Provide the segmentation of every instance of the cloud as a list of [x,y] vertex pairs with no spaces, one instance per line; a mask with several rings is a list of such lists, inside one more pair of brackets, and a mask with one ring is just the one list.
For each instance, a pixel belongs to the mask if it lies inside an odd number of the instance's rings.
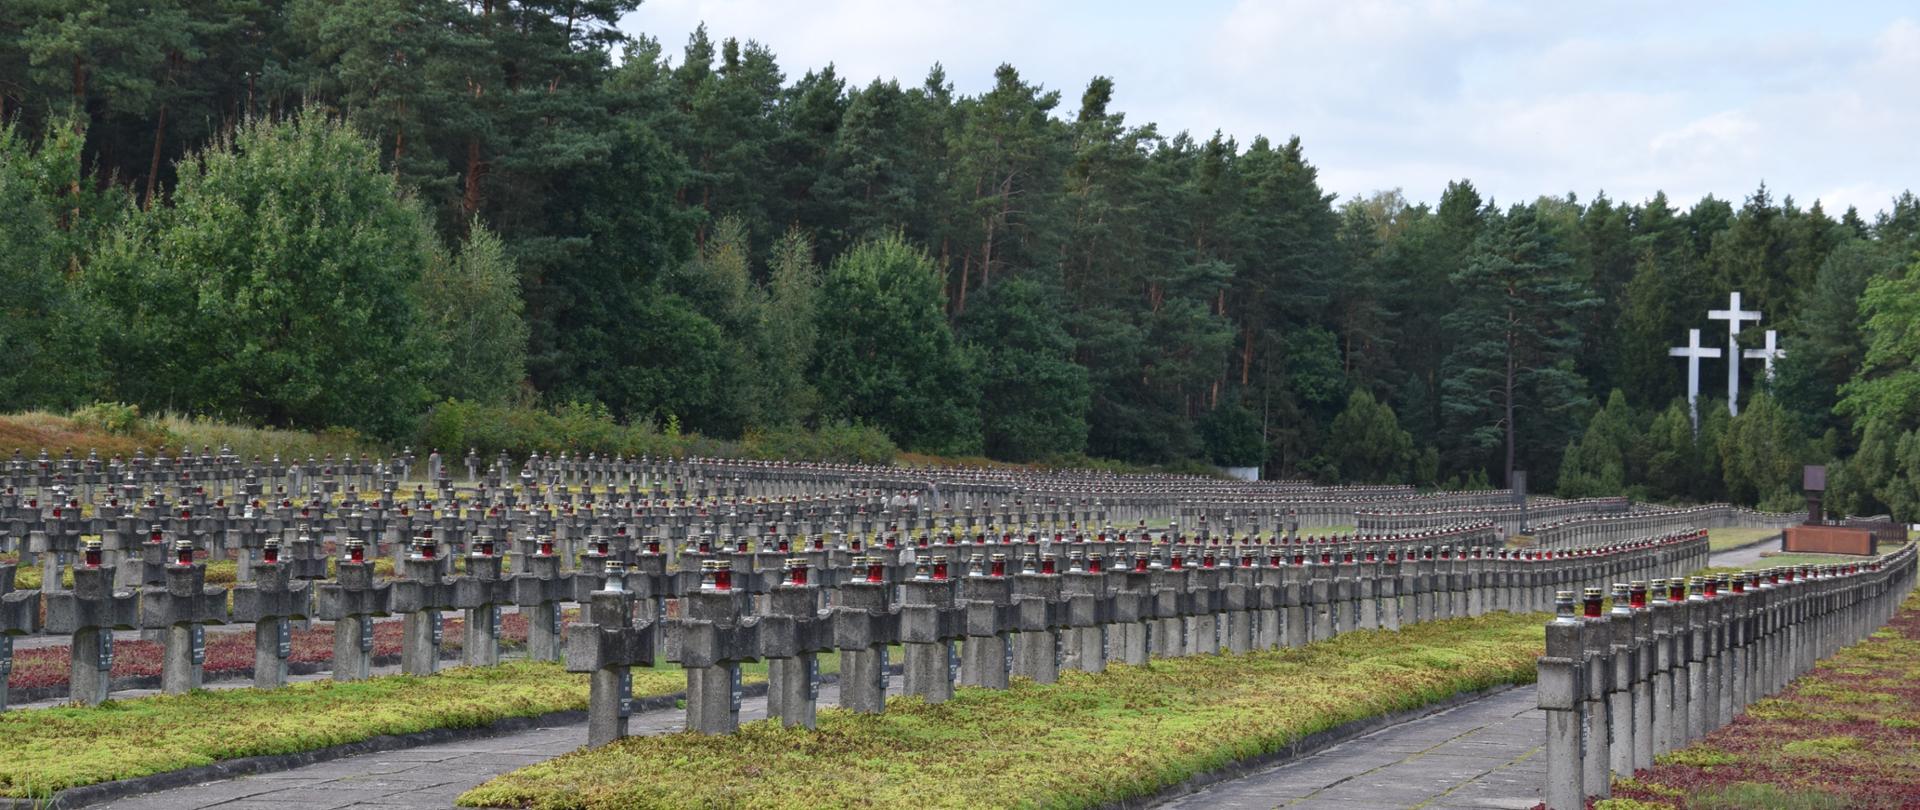
[[1662,189],[1682,205],[1708,193],[1737,201],[1761,182],[1807,206],[1818,196],[1835,212],[1853,204],[1869,212],[1884,207],[1893,192],[1916,185],[1910,136],[1920,125],[1920,28],[1899,6],[1852,3],[1831,8],[1793,9],[1708,0],[1680,5],[1649,0],[1576,6],[1491,0],[1243,0],[1174,4],[1068,2],[823,0],[819,2],[650,0],[629,19],[628,30],[656,34],[673,52],[701,19],[714,35],[756,39],[774,49],[790,78],[831,62],[856,85],[881,75],[916,85],[938,60],[963,94],[988,88],[994,66],[1010,61],[1030,80],[1063,92],[1062,115],[1091,76],[1116,79],[1115,107],[1135,123],[1156,122],[1163,133],[1224,131],[1244,144],[1255,135],[1301,136],[1328,190],[1350,197],[1399,186],[1414,200],[1434,200],[1448,180],[1465,177],[1503,203],[1573,192],[1639,201]]

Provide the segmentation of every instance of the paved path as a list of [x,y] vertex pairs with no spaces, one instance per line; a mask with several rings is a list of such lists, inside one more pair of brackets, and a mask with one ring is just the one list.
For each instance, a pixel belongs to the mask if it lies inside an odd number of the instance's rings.
[[1710,562],[1714,566],[1738,567],[1743,568],[1749,566],[1762,559],[1762,554],[1779,552],[1779,541],[1773,540],[1734,550],[1713,554]]
[[1511,689],[1458,707],[1384,729],[1303,758],[1269,768],[1168,802],[1163,807],[1197,810],[1204,808],[1297,808],[1301,810],[1381,810],[1388,808],[1505,808],[1524,810],[1539,803],[1546,768],[1538,756],[1544,741],[1544,717],[1537,707],[1533,687]]
[[[1474,702],[1389,728],[1306,757],[1254,773],[1163,804],[1171,808],[1297,808],[1301,810],[1358,810],[1362,808],[1419,808],[1437,810],[1460,808],[1530,808],[1540,803],[1546,768],[1538,756],[1544,744],[1544,715],[1538,708],[1533,687],[1515,688]],[[1712,555],[1710,565],[1744,567],[1772,547],[1763,545]]]
[[[230,779],[129,797],[95,807],[117,810],[197,810],[204,807],[225,810],[395,810],[399,808],[450,808],[458,795],[498,775],[575,750],[586,742],[586,723],[558,725],[492,737],[349,757],[281,772]],[[684,709],[668,709],[635,714],[630,720],[630,735],[671,733],[684,728]],[[765,719],[765,698],[743,699],[741,721]],[[837,705],[837,687],[831,684],[821,686],[820,705]],[[890,679],[890,692],[897,695],[903,679],[897,674]]]

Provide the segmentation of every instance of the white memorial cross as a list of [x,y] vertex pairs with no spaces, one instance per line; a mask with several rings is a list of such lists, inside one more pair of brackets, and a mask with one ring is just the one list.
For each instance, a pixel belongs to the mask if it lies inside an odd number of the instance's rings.
[[1689,345],[1685,347],[1675,347],[1670,349],[1670,356],[1687,358],[1688,365],[1687,384],[1687,398],[1695,432],[1698,433],[1699,417],[1697,406],[1700,382],[1700,361],[1704,358],[1718,358],[1722,356],[1721,349],[1703,347],[1700,342],[1700,329],[1689,329]]
[[1728,405],[1730,414],[1738,416],[1739,370],[1739,357],[1738,338],[1743,321],[1759,322],[1763,316],[1758,311],[1740,310],[1742,293],[1735,291],[1730,294],[1729,308],[1725,310],[1710,310],[1708,317],[1713,320],[1728,320],[1729,335],[1728,354],[1729,361],[1728,380]]
[[1775,330],[1766,330],[1764,348],[1744,350],[1743,355],[1745,359],[1758,359],[1763,360],[1766,380],[1771,381],[1774,375],[1774,361],[1785,356],[1784,350],[1777,347],[1776,343],[1777,335]]

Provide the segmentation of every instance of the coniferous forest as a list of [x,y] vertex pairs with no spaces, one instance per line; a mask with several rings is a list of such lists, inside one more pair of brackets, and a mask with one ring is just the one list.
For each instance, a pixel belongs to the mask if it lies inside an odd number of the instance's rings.
[[[1464,177],[1446,186],[1337,198],[1318,185],[1310,144],[1278,133],[1245,141],[1127,118],[1105,76],[1078,87],[1040,87],[1006,64],[982,94],[962,95],[937,63],[918,81],[842,76],[829,65],[783,65],[767,47],[701,29],[683,44],[624,34],[615,24],[638,0],[0,0],[0,410],[73,409],[96,401],[407,441],[435,414],[586,413],[612,422],[726,438],[777,429],[868,429],[906,450],[1001,459],[1262,465],[1267,476],[1477,486],[1528,470],[1534,490],[1792,506],[1801,463],[1836,463],[1829,503],[1846,512],[1920,514],[1920,198],[1905,194],[1876,211],[1832,210],[1761,183],[1737,198],[1615,200],[1596,188],[1495,201]],[[1684,361],[1667,355],[1694,327],[1722,346],[1726,324],[1705,319],[1735,291],[1765,318],[1742,338],[1777,328],[1785,353],[1770,381],[1757,360],[1743,362],[1741,415],[1727,414],[1723,360],[1705,363],[1698,435],[1686,414]]]

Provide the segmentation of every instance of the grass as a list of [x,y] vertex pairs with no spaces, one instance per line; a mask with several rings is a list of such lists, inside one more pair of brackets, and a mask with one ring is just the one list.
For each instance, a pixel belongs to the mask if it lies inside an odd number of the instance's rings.
[[[9,756],[0,759],[0,795],[19,798],[43,797],[66,788],[175,770],[234,758],[312,750],[388,734],[480,726],[504,718],[583,708],[587,693],[585,676],[565,673],[558,665],[521,662],[486,668],[453,669],[432,677],[386,676],[353,683],[309,682],[269,691],[235,689],[107,702],[96,707],[41,709],[0,714],[0,738],[8,741]],[[635,691],[673,692],[678,688],[668,674],[635,672]]]
[[[207,585],[229,587],[238,584],[237,564],[236,560],[207,560],[204,550],[200,555],[206,566],[205,581]],[[15,588],[19,590],[39,589],[43,581],[43,572],[37,560],[34,565],[17,567],[15,571]],[[381,555],[373,560],[375,577],[379,579],[394,579],[394,561],[390,555]],[[72,588],[73,580],[71,566],[62,569],[62,581],[65,587]],[[329,554],[328,561],[329,577],[335,574],[337,559]],[[18,555],[5,555],[5,562],[15,562]]]
[[34,459],[43,448],[57,461],[67,447],[73,448],[76,458],[84,459],[90,449],[104,460],[116,455],[129,458],[137,449],[151,453],[161,447],[198,451],[204,446],[229,447],[243,459],[271,459],[276,453],[284,459],[353,455],[357,457],[387,451],[382,445],[345,430],[330,430],[317,433],[247,426],[170,414],[148,417],[123,406],[97,406],[68,415],[37,411],[0,415],[0,456],[10,456],[17,448],[25,458]]
[[1748,567],[1752,569],[1804,565],[1818,565],[1856,563],[1864,562],[1875,558],[1850,555],[1811,554],[1801,553],[1773,553],[1764,555]]
[[1920,793],[1920,592],[1909,596],[1890,625],[1823,661],[1780,694],[1757,702],[1735,721],[1692,746],[1659,757],[1654,768],[1614,783],[1614,802],[1599,802],[1597,810],[1672,810],[1676,808],[1785,808],[1789,810],[1908,808]]
[[767,722],[747,724],[730,737],[677,734],[630,738],[600,749],[582,750],[504,775],[463,794],[460,805],[556,808],[705,807],[1088,807],[1143,795],[1231,762],[1273,751],[1306,735],[1354,720],[1421,706],[1463,691],[1532,680],[1543,640],[1543,615],[1498,615],[1417,625],[1398,632],[1357,632],[1295,650],[1158,660],[1150,667],[1112,666],[1104,674],[1064,673],[1058,685],[1041,686],[1020,678],[1010,690],[960,689],[953,700],[933,707],[914,697],[894,697],[883,715],[864,715],[822,708],[817,731],[788,730]]
[[1840,564],[1870,560],[1875,558],[1850,555],[1827,555],[1772,552],[1742,566],[1711,566],[1692,571],[1688,576],[1702,576],[1790,566]]
[[1708,529],[1710,551],[1719,552],[1751,544],[1761,540],[1781,534],[1781,529],[1735,527]]
[[[303,682],[270,692],[250,689],[201,690],[182,696],[156,696],[107,702],[95,707],[63,707],[0,713],[0,738],[7,756],[0,756],[0,797],[41,798],[67,788],[176,770],[242,757],[307,751],[388,735],[442,728],[470,728],[504,719],[585,708],[588,693],[586,675],[566,673],[558,663],[517,661],[486,668],[452,668],[429,677],[383,676],[353,683]],[[685,674],[675,665],[632,669],[635,697],[662,696],[685,690]],[[742,666],[744,683],[764,682],[768,668],[763,662]],[[820,656],[821,674],[838,673],[838,654]]]

